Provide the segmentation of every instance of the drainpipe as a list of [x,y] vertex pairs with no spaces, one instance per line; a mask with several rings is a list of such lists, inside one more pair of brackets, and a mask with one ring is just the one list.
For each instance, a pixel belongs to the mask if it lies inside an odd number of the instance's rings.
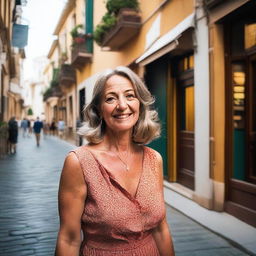
[[195,0],[195,37],[196,35],[197,46],[194,57],[194,69],[195,99],[195,187],[194,200],[199,204],[206,208],[211,209],[213,208],[213,182],[210,176],[210,109],[210,90],[209,67],[209,37],[207,16],[204,10],[203,0]]

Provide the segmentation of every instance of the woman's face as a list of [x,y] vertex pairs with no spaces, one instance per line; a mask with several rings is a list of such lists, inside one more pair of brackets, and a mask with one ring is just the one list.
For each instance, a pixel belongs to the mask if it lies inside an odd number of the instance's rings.
[[119,75],[112,75],[106,82],[101,102],[101,110],[102,116],[106,124],[107,128],[115,132],[122,131],[131,130],[136,123],[139,117],[139,113],[140,103],[136,95],[132,84],[129,79]]

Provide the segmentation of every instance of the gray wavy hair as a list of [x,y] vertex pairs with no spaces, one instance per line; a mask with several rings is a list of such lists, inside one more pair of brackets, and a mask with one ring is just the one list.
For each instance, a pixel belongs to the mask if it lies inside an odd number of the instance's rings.
[[139,76],[130,69],[124,66],[119,66],[114,69],[108,69],[101,73],[98,78],[96,82],[94,87],[92,99],[90,103],[86,106],[84,108],[83,112],[85,121],[82,127],[78,130],[78,134],[82,135],[86,138],[88,142],[93,144],[97,144],[101,142],[105,133],[106,125],[103,119],[102,121],[100,106],[101,108],[101,101],[104,90],[104,87],[107,81],[111,76],[116,75],[122,76],[130,80],[133,85],[136,96],[140,103],[140,111],[139,118],[135,125],[133,129],[132,138],[133,142],[140,144],[147,144],[160,136],[160,131],[161,129],[159,121],[158,114],[153,108],[152,106],[155,100]]

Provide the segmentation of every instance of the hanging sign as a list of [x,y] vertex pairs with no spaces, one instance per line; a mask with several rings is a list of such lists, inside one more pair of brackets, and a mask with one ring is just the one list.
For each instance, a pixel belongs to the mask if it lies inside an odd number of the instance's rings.
[[23,48],[27,45],[28,37],[28,25],[17,24],[15,23],[13,24],[12,37],[12,46],[14,47]]

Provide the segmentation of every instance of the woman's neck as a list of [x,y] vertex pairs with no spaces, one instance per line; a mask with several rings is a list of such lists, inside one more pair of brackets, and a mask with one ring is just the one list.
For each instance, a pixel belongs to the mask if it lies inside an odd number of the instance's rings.
[[124,152],[124,151],[126,152],[131,151],[133,145],[131,132],[118,132],[106,131],[103,141],[103,143],[106,149],[111,151]]

